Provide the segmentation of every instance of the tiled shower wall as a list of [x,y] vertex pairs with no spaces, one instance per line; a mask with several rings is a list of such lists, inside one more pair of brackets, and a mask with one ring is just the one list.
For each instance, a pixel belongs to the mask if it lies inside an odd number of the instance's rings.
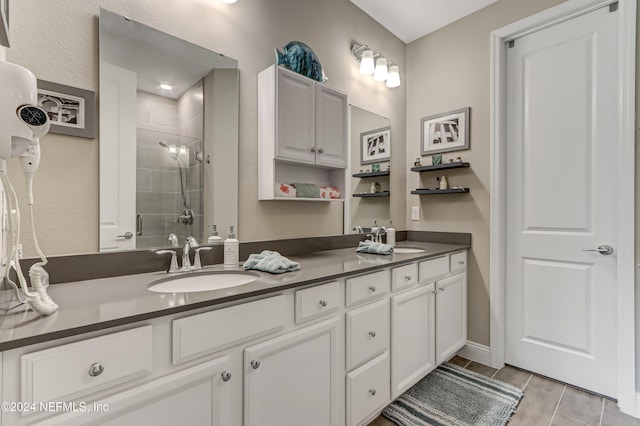
[[[149,93],[139,91],[137,98],[137,153],[136,210],[142,217],[142,235],[137,237],[136,248],[164,247],[170,245],[168,238],[170,233],[176,234],[181,242],[190,235],[201,241],[203,236],[202,225],[202,190],[200,162],[195,159],[194,151],[201,150],[201,135],[195,139],[187,135],[197,135],[198,125],[202,130],[202,108],[198,109],[198,102],[202,103],[202,91],[201,84],[196,84],[193,88],[186,92],[178,101]],[[188,205],[194,212],[195,219],[193,225],[177,224],[176,219],[185,209],[182,202],[178,164],[171,156],[168,150],[160,145],[160,141],[170,145],[186,145],[189,150],[187,155],[181,157],[188,166],[187,181],[187,197]],[[188,134],[183,137],[182,131]],[[198,85],[200,92],[198,96]]]

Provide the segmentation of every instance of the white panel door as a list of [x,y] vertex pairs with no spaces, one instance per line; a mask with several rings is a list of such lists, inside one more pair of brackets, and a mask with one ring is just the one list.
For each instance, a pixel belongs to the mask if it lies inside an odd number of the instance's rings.
[[338,365],[338,326],[341,322],[336,318],[292,332],[245,349],[244,354],[244,370],[245,374],[244,389],[244,426],[337,426],[339,422],[339,382],[343,383],[344,376],[340,379]]
[[102,62],[100,66],[100,95],[101,99],[100,122],[100,251],[132,249],[136,248],[136,193],[136,96],[137,78],[136,73]]
[[604,245],[616,247],[616,164],[618,140],[617,69],[618,64],[616,14],[606,7],[517,39],[507,50],[507,168],[506,363],[567,382],[612,397],[616,397],[616,253],[608,255],[582,249],[595,249]]

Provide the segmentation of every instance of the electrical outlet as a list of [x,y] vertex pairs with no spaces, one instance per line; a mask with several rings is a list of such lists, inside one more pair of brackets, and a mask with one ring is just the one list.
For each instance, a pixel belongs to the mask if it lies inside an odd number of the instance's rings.
[[414,221],[418,221],[419,219],[419,206],[412,206],[411,211],[411,220]]
[[23,253],[22,244],[18,244],[16,248],[17,255],[20,260],[23,256]]

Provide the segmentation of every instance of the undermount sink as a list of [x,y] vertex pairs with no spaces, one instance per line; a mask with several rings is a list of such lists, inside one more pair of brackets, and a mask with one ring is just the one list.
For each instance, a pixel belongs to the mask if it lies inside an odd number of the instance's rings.
[[394,253],[403,254],[422,253],[427,251],[425,249],[409,247],[394,247]]
[[217,272],[200,273],[188,274],[163,278],[148,284],[147,288],[149,291],[161,293],[184,293],[208,291],[230,288],[246,284],[257,280],[259,276],[251,273],[215,271]]

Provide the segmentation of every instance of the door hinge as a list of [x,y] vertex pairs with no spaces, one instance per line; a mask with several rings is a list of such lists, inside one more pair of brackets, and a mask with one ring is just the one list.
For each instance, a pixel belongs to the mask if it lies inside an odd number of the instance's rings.
[[609,13],[614,12],[618,10],[618,6],[619,6],[618,2],[616,2],[609,5]]
[[515,45],[515,41],[513,40],[511,40],[507,42],[508,49],[509,48],[513,48]]

